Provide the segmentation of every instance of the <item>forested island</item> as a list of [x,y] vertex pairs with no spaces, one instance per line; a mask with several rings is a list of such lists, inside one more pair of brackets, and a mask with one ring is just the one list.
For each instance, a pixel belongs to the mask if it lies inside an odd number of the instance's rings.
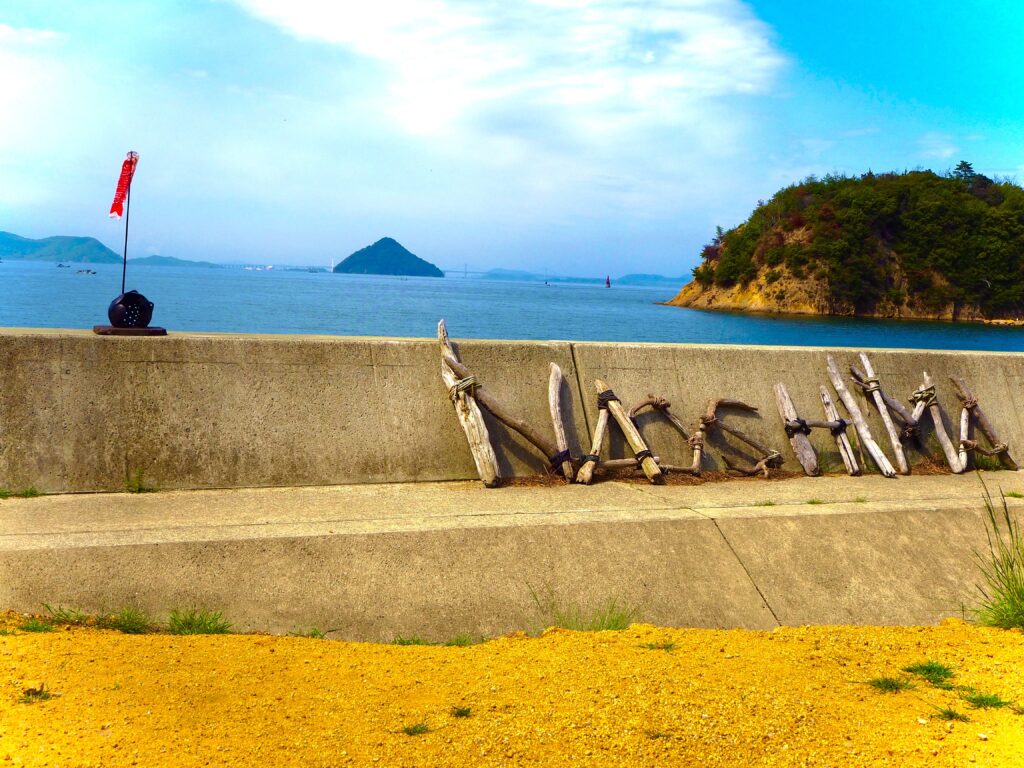
[[725,232],[721,228],[702,252],[702,261],[693,271],[693,278],[669,304],[691,307],[787,313],[997,321],[1020,321],[1024,316],[1024,189],[1010,180],[995,181],[974,171],[969,163],[963,162],[945,176],[928,171],[811,178],[778,191],[768,202],[761,201],[746,222]]
[[412,276],[444,277],[444,273],[433,264],[414,255],[395,240],[389,237],[384,237],[376,242],[350,255],[334,268],[335,273]]
[[123,258],[93,237],[56,236],[39,239],[26,238],[9,232],[0,231],[0,259],[35,261],[41,261],[89,263],[119,263]]

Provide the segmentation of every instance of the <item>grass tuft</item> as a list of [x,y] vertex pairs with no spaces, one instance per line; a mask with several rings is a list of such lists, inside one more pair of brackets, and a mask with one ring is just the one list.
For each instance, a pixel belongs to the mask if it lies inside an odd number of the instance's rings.
[[806,503],[809,505],[820,505],[825,503],[823,500],[815,498],[811,498],[813,499],[809,499]]
[[50,615],[50,619],[51,623],[59,625],[76,626],[82,626],[88,624],[90,619],[89,615],[75,608],[67,608],[60,606],[55,607],[44,603],[43,606]]
[[431,645],[432,643],[416,635],[397,635],[392,641],[393,644],[403,646],[422,646]]
[[973,611],[979,624],[1009,629],[1015,628],[1024,629],[1024,537],[1019,526],[1010,513],[1005,496],[1001,493],[1002,510],[998,513],[990,493],[986,490],[984,499],[988,518],[986,525],[987,552],[975,551],[974,555],[981,571],[984,583],[976,585],[982,597],[979,606]]
[[326,639],[327,634],[337,630],[329,630],[325,631],[319,630],[316,626],[305,632],[288,633],[292,636],[297,637],[302,637],[314,639]]
[[465,647],[473,645],[480,641],[467,633],[460,633],[443,644],[446,646],[453,647]]
[[616,598],[610,598],[593,610],[585,610],[576,604],[566,605],[556,598],[552,590],[548,589],[543,596],[529,586],[531,595],[546,627],[556,627],[576,631],[593,631],[624,630],[640,618],[641,612],[637,607],[629,605]]
[[451,710],[451,715],[456,718],[467,718],[471,716],[471,707],[465,707],[453,706]]
[[20,491],[12,491],[12,489],[0,487],[0,500],[13,497],[28,498],[33,498],[42,495],[42,492],[38,490],[35,486],[30,486]]
[[754,506],[763,507],[771,507],[777,504],[772,500],[767,500],[759,502]]
[[669,652],[673,651],[675,648],[675,642],[665,642],[663,643],[647,643],[642,645],[641,647],[652,650],[663,650]]
[[1024,493],[1016,491],[1006,491],[1003,495],[1008,498],[1014,498],[1019,499],[1024,498]]
[[425,722],[420,722],[415,724],[403,727],[402,732],[409,736],[421,735],[429,732],[430,728]]
[[30,618],[19,626],[20,631],[40,633],[53,631],[54,625],[50,622],[35,618]]
[[864,496],[857,496],[859,497],[855,497],[852,501],[855,503],[867,503],[868,499]]
[[1001,463],[998,457],[994,456],[986,456],[976,451],[973,454],[974,469],[984,471],[997,471],[1002,469]]
[[950,681],[955,673],[950,666],[937,661],[929,660],[928,661],[916,663],[902,668],[902,671],[917,675],[925,680],[932,685],[939,688],[948,689],[952,688]]
[[874,678],[868,680],[867,684],[879,691],[885,693],[896,693],[916,687],[911,681],[901,678],[896,678],[883,676]]
[[53,697],[51,692],[47,689],[45,684],[40,684],[39,688],[28,688],[24,690],[19,703],[29,704],[41,701],[45,701],[49,700]]
[[168,621],[168,631],[173,635],[224,634],[230,633],[232,624],[224,619],[221,612],[195,609],[180,610],[176,609],[171,611]]
[[938,708],[936,717],[942,720],[949,721],[969,722],[970,718],[965,714],[951,708]]
[[145,612],[134,608],[125,608],[117,613],[102,618],[97,621],[97,627],[116,630],[126,634],[145,634],[155,631],[156,625]]
[[653,740],[668,739],[672,738],[671,734],[663,731],[650,730],[645,733],[649,738]]
[[138,469],[130,473],[125,483],[125,488],[128,493],[148,493],[155,492],[156,488],[145,483],[142,469]]
[[962,699],[977,709],[1003,708],[1012,705],[1012,701],[1005,700],[995,694],[989,694],[978,692],[974,692],[963,695]]

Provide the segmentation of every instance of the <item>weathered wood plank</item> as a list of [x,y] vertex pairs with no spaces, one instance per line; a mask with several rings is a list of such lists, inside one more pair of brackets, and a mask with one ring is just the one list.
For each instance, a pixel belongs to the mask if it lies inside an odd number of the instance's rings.
[[882,474],[887,477],[896,477],[896,472],[882,450],[873,439],[869,428],[854,398],[845,385],[834,358],[828,354],[827,359],[828,373],[834,389],[850,415],[862,444]]
[[[556,444],[559,452],[563,454],[569,450],[564,418],[561,406],[561,391],[564,378],[560,366],[553,362],[550,365],[549,388],[548,392],[550,409],[551,413]],[[576,477],[570,457],[561,462],[561,470],[566,480],[572,483]]]
[[473,392],[475,386],[459,378],[448,363],[448,359],[457,359],[457,355],[451,346],[444,320],[440,320],[438,327],[438,339],[441,350],[441,374],[454,407],[457,418],[466,436],[478,475],[485,486],[489,488],[495,487],[501,483],[497,460],[485,423]]
[[977,400],[964,380],[959,377],[951,377],[957,396],[975,419],[978,427],[988,440],[991,445],[993,453],[998,456],[1000,462],[1004,467],[1015,471],[1019,468],[1017,463],[1009,454],[1008,446],[1000,441],[994,428],[987,416],[978,404]]
[[859,355],[867,375],[864,392],[872,397],[878,410],[889,437],[900,473],[905,475],[910,474],[910,468],[897,430],[894,424],[888,408],[880,389],[878,378],[866,353],[862,352]]
[[795,455],[808,476],[818,476],[820,472],[815,452],[808,438],[811,429],[810,425],[800,419],[788,391],[782,383],[776,383],[774,387],[775,398],[778,409]]
[[949,465],[953,472],[959,474],[965,470],[965,465],[961,463],[957,452],[947,434],[942,416],[942,410],[935,395],[935,384],[926,370],[923,374],[923,384],[914,394],[914,398],[924,401],[932,420],[936,436]]
[[[594,457],[599,456],[602,448],[607,430],[609,415],[607,409],[601,408],[598,413],[598,419],[592,441],[591,446],[590,455]],[[577,483],[586,484],[591,484],[594,471],[598,462],[597,459],[590,458],[584,461],[577,475],[576,479]]]
[[[621,429],[629,445],[634,453],[642,457],[640,461],[646,476],[653,483],[663,483],[664,479],[661,471],[651,454],[646,443],[619,400],[613,396],[606,401],[607,409]],[[602,379],[596,379],[595,385],[599,394],[611,393],[611,389]]]
[[826,418],[835,425],[832,432],[836,441],[839,452],[850,475],[857,476],[861,474],[861,470],[849,439],[845,432],[845,420],[841,419],[838,410],[832,400],[827,388],[821,384],[820,393]]
[[[543,454],[548,462],[559,453],[556,444],[551,440],[524,421],[515,417],[481,384],[477,383],[474,390],[475,397],[480,406],[486,409],[499,421],[520,434]],[[456,359],[447,356],[446,361],[454,373],[464,379],[471,375],[469,369]]]

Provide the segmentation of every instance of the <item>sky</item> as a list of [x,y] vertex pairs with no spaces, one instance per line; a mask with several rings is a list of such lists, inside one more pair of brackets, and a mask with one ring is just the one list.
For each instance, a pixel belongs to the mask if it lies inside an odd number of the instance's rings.
[[0,0],[0,229],[27,236],[90,235],[120,252],[124,225],[106,216],[126,151],[140,152],[132,197],[129,256],[158,254],[188,259],[325,266],[386,235],[442,268],[480,270],[498,267],[583,276],[645,272],[687,276],[716,227],[740,224],[761,199],[811,174],[931,168],[941,173],[965,158],[981,173],[1024,181],[1024,4],[1011,0],[808,2],[804,0],[405,0],[215,0],[112,2],[82,0]]

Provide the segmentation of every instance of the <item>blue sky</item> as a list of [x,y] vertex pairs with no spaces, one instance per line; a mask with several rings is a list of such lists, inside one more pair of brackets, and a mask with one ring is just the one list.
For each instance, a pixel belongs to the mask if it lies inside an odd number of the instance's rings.
[[923,167],[942,171],[967,158],[981,172],[1024,179],[1023,11],[1017,2],[826,2],[706,0],[619,1],[615,0],[378,0],[373,3],[266,0],[116,2],[0,0],[0,228],[28,236],[87,233],[119,250],[120,224],[105,217],[125,151],[141,153],[133,191],[131,255],[154,253],[197,259],[326,265],[387,234],[441,267],[520,268],[563,274],[688,273],[715,227],[739,224],[761,198],[809,174]]

